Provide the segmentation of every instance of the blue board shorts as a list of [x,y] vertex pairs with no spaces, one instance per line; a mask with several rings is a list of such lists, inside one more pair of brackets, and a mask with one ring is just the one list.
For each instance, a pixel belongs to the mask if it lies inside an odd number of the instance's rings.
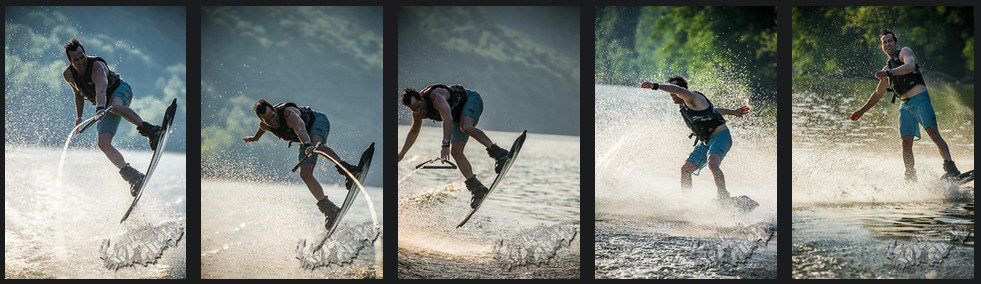
[[715,154],[719,155],[721,159],[724,158],[732,146],[732,139],[729,129],[726,129],[708,138],[708,143],[702,142],[696,145],[694,149],[686,161],[695,165],[698,169],[692,174],[698,175],[703,168],[707,165],[708,155]]
[[921,139],[920,124],[924,128],[932,126],[937,126],[936,114],[931,102],[928,91],[924,91],[902,102],[899,107],[899,131],[901,137],[913,136],[915,141]]
[[483,110],[483,103],[480,94],[478,93],[467,89],[467,100],[463,107],[460,121],[454,121],[454,129],[449,142],[465,142],[469,140],[469,135],[462,131],[461,125],[463,117],[470,117],[478,122]]
[[[308,132],[308,134],[313,140],[313,136],[319,136],[323,142],[327,138],[330,128],[330,124],[327,116],[321,113],[315,111],[314,114],[315,119],[313,124]],[[300,164],[316,164],[319,155],[314,154],[311,158],[305,161],[302,160],[306,157],[305,148],[301,145],[298,150],[298,161],[302,161],[304,161]]]
[[[98,134],[106,134],[115,135],[121,120],[121,116],[110,112],[97,123],[97,128]],[[132,100],[132,91],[130,85],[124,81],[120,81],[120,85],[107,98],[107,102],[111,102],[112,98],[116,97],[120,98],[125,106],[129,106]]]

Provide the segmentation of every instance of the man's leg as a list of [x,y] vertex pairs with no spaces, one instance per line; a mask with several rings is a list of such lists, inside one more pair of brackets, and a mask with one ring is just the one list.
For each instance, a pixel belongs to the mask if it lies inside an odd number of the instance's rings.
[[682,190],[690,190],[692,187],[692,174],[707,163],[706,159],[709,148],[703,143],[698,143],[692,151],[686,161],[681,170],[681,182]]
[[457,142],[452,142],[450,151],[452,156],[456,163],[458,168],[465,178],[465,179],[469,179],[474,176],[471,165],[464,153],[464,149],[466,145],[467,141],[459,141]]
[[713,174],[715,183],[718,191],[718,195],[720,199],[727,198],[729,195],[726,189],[725,178],[723,173],[720,167],[722,159],[721,155],[713,154],[709,154],[708,159],[708,167]]
[[[325,145],[322,145],[316,149],[323,152],[328,156],[334,159],[339,162],[343,161],[342,160],[336,153],[333,149]],[[310,138],[313,139],[313,137]]]
[[[315,177],[313,173],[316,165],[316,161],[307,160],[308,162],[300,166],[300,176],[301,178],[307,186],[309,190],[318,202],[326,197],[322,187]],[[311,142],[315,145],[321,141],[321,138],[318,136],[311,136]],[[306,150],[300,149],[301,153]]]
[[104,153],[107,157],[118,169],[122,169],[127,165],[123,157],[119,151],[112,145],[113,134],[109,133],[103,133],[98,135],[98,146]]
[[698,169],[698,166],[690,162],[685,162],[681,168],[681,189],[685,191],[692,189],[692,175],[694,171]]
[[916,177],[914,157],[912,149],[913,141],[915,136],[902,136],[902,152],[905,168],[905,177],[907,181],[916,181]]
[[472,172],[472,166],[464,153],[464,151],[467,141],[463,140],[464,141],[455,141],[451,142],[451,155],[456,162],[458,168],[463,176],[466,178],[465,183],[467,190],[471,192],[472,196],[470,204],[471,208],[476,208],[477,204],[485,197],[488,192],[488,188],[481,183]]
[[472,117],[467,116],[463,116],[461,120],[461,129],[463,132],[477,140],[480,143],[486,147],[490,147],[494,144],[484,132],[476,127],[478,121]]
[[305,164],[300,167],[300,176],[301,178],[307,186],[309,190],[316,200],[321,200],[326,197],[320,184],[314,176],[313,172],[316,164]]
[[940,153],[940,154],[944,161],[950,161],[952,160],[948,145],[943,138],[939,132],[938,126],[934,125],[933,126],[929,126],[924,129],[928,134],[931,139],[936,145]]
[[130,108],[124,104],[123,100],[118,97],[112,96],[110,102],[111,107],[112,105],[111,113],[118,115],[125,119],[127,121],[137,126],[141,125],[143,121],[141,117]]

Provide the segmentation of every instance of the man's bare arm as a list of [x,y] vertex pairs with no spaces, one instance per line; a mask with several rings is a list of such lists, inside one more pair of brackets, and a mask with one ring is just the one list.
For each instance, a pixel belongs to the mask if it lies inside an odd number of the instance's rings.
[[900,50],[900,59],[905,63],[898,67],[889,70],[892,75],[905,75],[910,73],[914,71],[916,64],[916,60],[915,56],[910,48],[905,47]]
[[742,107],[735,109],[722,108],[716,107],[715,110],[721,114],[726,115],[741,117],[749,113],[750,107],[748,106],[742,106]]
[[434,106],[439,113],[443,121],[443,140],[449,139],[452,135],[454,124],[452,114],[452,110],[445,98],[441,96],[436,93],[438,91],[442,91],[442,89],[434,90],[430,95]]
[[83,116],[84,101],[84,97],[82,97],[79,91],[74,84],[70,71],[67,68],[63,74],[66,83],[68,84],[74,95],[75,106],[76,114],[76,118],[79,119]]
[[261,121],[260,124],[256,132],[253,136],[255,139],[259,139],[266,131],[265,129],[266,127]]
[[299,112],[296,108],[290,107],[285,110],[284,114],[286,118],[287,125],[293,129],[301,143],[312,143],[308,133],[305,128],[306,128],[305,122],[300,117]]
[[659,84],[658,89],[666,92],[678,95],[678,97],[686,101],[689,101],[694,98],[694,94],[690,90],[671,84],[665,83]]
[[398,155],[399,161],[403,157],[414,144],[417,138],[420,131],[423,117],[414,113],[412,117],[413,121],[409,131],[408,132],[403,146]]
[[92,75],[92,80],[95,86],[96,96],[96,103],[97,107],[107,107],[107,95],[106,93],[108,84],[107,77],[106,66],[101,61],[97,61],[93,66]]
[[861,116],[875,105],[881,98],[886,90],[888,86],[888,78],[880,78],[875,91],[871,94],[869,98],[865,104],[851,116],[851,120],[858,120]]

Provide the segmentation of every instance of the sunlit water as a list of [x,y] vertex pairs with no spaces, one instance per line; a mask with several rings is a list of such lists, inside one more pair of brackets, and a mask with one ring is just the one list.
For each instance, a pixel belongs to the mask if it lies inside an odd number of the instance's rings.
[[[381,253],[381,241],[361,251],[350,264],[305,269],[297,258],[296,245],[302,239],[312,242],[324,232],[324,216],[317,208],[315,199],[304,184],[276,183],[206,179],[202,181],[201,225],[201,248],[202,278],[371,278],[382,277],[381,272],[376,269],[376,253]],[[341,227],[372,222],[365,198],[359,194],[342,221]],[[345,196],[343,184],[323,184],[326,195],[336,204],[340,204]],[[382,189],[375,187],[366,187],[374,204],[377,216],[382,216]],[[323,181],[323,159],[317,166],[318,176]],[[370,174],[380,174],[377,165]],[[332,166],[328,174],[337,175]]]
[[[680,169],[693,148],[688,130],[668,94],[634,87],[596,85],[596,278],[776,278],[776,272],[776,150],[776,125],[772,107],[751,105],[753,113],[743,118],[727,117],[734,144],[722,164],[730,194],[748,196],[760,203],[759,207],[747,214],[737,214],[724,211],[714,202],[716,189],[711,172],[707,169],[694,178],[692,192],[680,192]],[[735,108],[747,103],[744,98],[709,93],[707,95],[717,107]],[[752,249],[736,249],[739,260],[728,259],[716,253],[733,247],[743,248],[754,245]]]
[[[580,278],[580,239],[577,234],[580,215],[580,180],[579,137],[529,133],[520,154],[503,182],[488,198],[473,218],[462,228],[454,228],[469,211],[470,195],[458,170],[421,170],[414,173],[414,165],[439,156],[441,132],[439,128],[424,127],[413,148],[399,165],[398,239],[398,278]],[[532,263],[504,259],[494,245],[503,243],[524,245],[528,249],[538,249],[544,246],[558,247],[554,254]],[[479,143],[472,139],[466,149],[467,157],[473,165],[475,174],[486,185],[490,185],[494,178],[493,161]],[[504,148],[508,148],[520,133],[485,131],[490,138]],[[399,137],[402,142],[409,127],[399,126]]]
[[[61,149],[5,145],[5,181],[4,186],[5,204],[5,277],[10,278],[186,278],[186,236],[178,242],[178,246],[164,250],[160,260],[145,267],[140,265],[113,270],[106,269],[100,257],[100,247],[103,239],[118,241],[120,236],[141,226],[154,225],[168,221],[175,221],[186,224],[186,191],[185,158],[184,154],[164,153],[139,204],[127,221],[120,225],[119,220],[132,201],[128,184],[100,150],[71,148],[67,151],[62,187],[56,186],[56,178]],[[148,151],[121,151],[127,161],[143,172],[152,154]]]
[[[863,104],[874,87],[874,81],[868,80],[867,84],[855,86],[835,81],[812,85],[795,83],[793,117],[793,240],[794,278],[973,278],[973,243],[974,225],[973,182],[961,187],[952,187],[938,179],[942,172],[942,161],[935,146],[923,131],[923,140],[914,143],[914,152],[919,182],[905,183],[898,124],[898,104],[890,104],[890,92],[858,121],[850,121],[849,116]],[[941,131],[959,168],[963,171],[974,169],[974,111],[963,102],[955,88],[949,84],[933,82],[928,78],[931,101],[936,111]],[[910,257],[916,257],[921,261],[910,261]]]

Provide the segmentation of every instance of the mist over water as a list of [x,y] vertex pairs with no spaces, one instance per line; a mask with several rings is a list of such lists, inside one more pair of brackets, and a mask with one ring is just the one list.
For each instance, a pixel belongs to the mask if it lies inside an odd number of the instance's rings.
[[[770,278],[775,277],[776,241],[761,241],[761,247],[747,254],[748,260],[737,265],[715,265],[723,262],[699,254],[713,250],[707,247],[691,250],[693,245],[731,240],[745,240],[752,244],[761,238],[727,231],[762,226],[776,230],[776,123],[770,106],[749,105],[753,108],[750,114],[741,118],[726,116],[727,124],[733,136],[733,147],[723,161],[722,168],[726,176],[727,188],[731,195],[747,195],[761,204],[749,214],[727,214],[715,203],[716,189],[711,173],[707,168],[693,178],[693,191],[682,193],[680,185],[680,168],[692,150],[693,140],[688,139],[689,130],[678,113],[678,108],[666,93],[625,86],[596,85],[596,159],[597,277],[604,278]],[[745,104],[747,98],[704,91],[717,107],[735,108]],[[643,262],[632,261],[641,253]],[[673,267],[670,273],[662,267]],[[660,251],[675,251],[665,255]]]
[[[297,243],[305,239],[308,246],[324,233],[324,216],[318,209],[314,198],[304,184],[213,179],[202,180],[202,209],[201,252],[203,278],[332,278],[381,278],[381,271],[377,270],[376,253],[381,253],[381,242],[366,247],[353,256],[342,266],[334,264],[326,267],[320,266],[309,269],[297,257]],[[371,220],[365,199],[359,195],[346,215],[336,236],[342,237],[344,228],[355,227]],[[336,204],[341,204],[345,193],[342,184],[324,184],[325,194]],[[366,187],[375,204],[376,214],[382,217],[382,193],[379,187]],[[317,172],[322,171],[323,161],[318,161]],[[369,174],[378,174],[376,168]]]
[[[973,278],[974,228],[973,181],[961,187],[953,187],[938,178],[943,174],[942,160],[935,145],[921,127],[922,139],[913,143],[918,182],[905,182],[898,122],[899,99],[896,104],[890,103],[892,93],[886,93],[880,102],[856,122],[848,117],[865,102],[877,82],[872,79],[795,80],[793,104],[793,240],[794,278]],[[974,118],[971,100],[974,85],[952,83],[927,75],[926,80],[931,101],[936,111],[940,132],[949,146],[952,156],[961,172],[974,169]]]
[[[57,162],[61,149],[6,145],[5,150],[5,181],[4,185],[5,215],[5,277],[10,278],[186,278],[186,236],[177,242],[175,247],[167,248],[155,263],[112,269],[105,268],[100,250],[103,241],[108,239],[114,244],[124,241],[123,236],[135,231],[142,231],[145,226],[154,226],[166,222],[177,222],[186,227],[185,157],[181,154],[163,153],[153,178],[147,186],[139,204],[127,221],[120,225],[119,220],[132,201],[128,184],[119,177],[118,171],[100,151],[91,149],[72,149],[66,154],[68,161],[60,188],[56,183]],[[147,151],[122,151],[123,156],[137,168],[144,169],[149,161],[151,153]]]
[[[850,121],[849,116],[865,102],[874,87],[875,80],[855,80],[837,84],[825,79],[822,83],[801,83],[795,85],[793,116],[794,190],[793,198],[795,206],[826,203],[835,204],[863,202],[916,201],[942,199],[948,195],[946,184],[937,178],[942,174],[942,160],[935,145],[921,127],[922,140],[914,142],[913,148],[919,182],[910,184],[904,180],[904,170],[898,126],[898,109],[900,101],[890,104],[891,93],[887,93],[879,103],[857,121]],[[953,158],[961,171],[974,169],[974,110],[959,97],[973,94],[973,85],[968,85],[968,94],[960,86],[928,77],[928,90],[936,113],[941,134],[948,144]]]
[[[399,205],[399,274],[399,278],[578,278],[580,274],[579,251],[579,208],[580,204],[579,151],[579,137],[529,133],[520,154],[505,179],[466,225],[460,228],[454,228],[469,211],[470,194],[464,185],[462,175],[455,169],[415,171],[414,166],[439,155],[440,128],[424,127],[414,146],[399,165]],[[493,160],[488,157],[482,146],[472,139],[465,150],[476,175],[488,187],[496,175],[493,171]],[[520,133],[485,131],[494,142],[507,149]],[[521,258],[515,259],[512,253],[516,245],[525,246],[526,251],[549,252],[533,259]],[[409,127],[401,125],[398,137],[405,137]]]

